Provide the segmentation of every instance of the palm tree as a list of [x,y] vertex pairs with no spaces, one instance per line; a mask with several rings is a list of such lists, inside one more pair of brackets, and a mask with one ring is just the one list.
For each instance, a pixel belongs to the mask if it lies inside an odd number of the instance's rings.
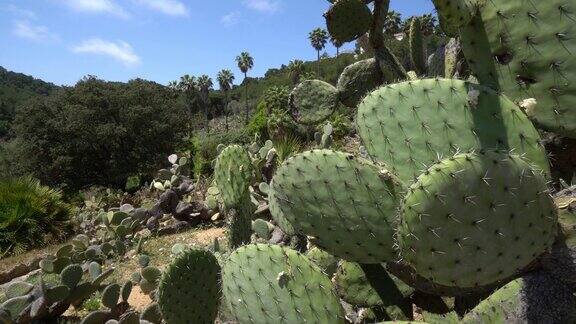
[[296,85],[300,80],[301,76],[304,71],[304,62],[301,60],[293,60],[289,62],[288,66],[289,74],[293,84]]
[[210,77],[206,75],[201,75],[198,79],[197,83],[200,90],[200,92],[202,100],[204,106],[205,120],[205,128],[207,133],[209,131],[208,124],[208,120],[209,114],[208,116],[209,96],[209,91],[212,90],[213,85],[213,81]]
[[336,57],[338,57],[340,52],[340,48],[341,48],[343,44],[339,41],[331,37],[330,40],[330,41],[332,44],[336,49]]
[[392,10],[388,12],[384,26],[384,32],[389,35],[392,36],[401,32],[402,30],[402,21],[400,13]]
[[239,68],[244,75],[245,91],[245,123],[248,124],[249,115],[248,98],[248,91],[247,72],[252,69],[254,65],[254,61],[248,52],[242,52],[236,59]]
[[324,49],[326,44],[328,40],[328,35],[327,31],[321,28],[316,28],[316,29],[309,33],[309,39],[311,43],[311,44],[317,52],[317,57],[318,65],[317,67],[318,71],[317,71],[319,76],[320,74],[320,51]]
[[230,130],[229,129],[228,120],[228,110],[227,106],[229,102],[229,97],[228,99],[229,92],[232,88],[235,77],[231,71],[227,69],[223,69],[218,73],[217,78],[220,88],[220,90],[224,92],[225,96],[224,112],[225,118],[225,123],[226,131]]

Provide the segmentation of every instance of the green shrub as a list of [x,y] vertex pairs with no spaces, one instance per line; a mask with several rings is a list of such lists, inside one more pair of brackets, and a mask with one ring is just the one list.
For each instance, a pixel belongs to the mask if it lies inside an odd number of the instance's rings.
[[165,160],[166,156],[173,153],[182,141],[188,127],[189,115],[170,90],[156,83],[142,80],[133,80],[127,83],[106,82],[92,78],[86,78],[73,87],[67,88],[49,97],[32,100],[21,106],[17,113],[13,126],[21,150],[26,158],[26,171],[46,184],[54,186],[63,184],[67,190],[76,190],[92,185],[97,185],[124,188],[127,176],[137,174],[152,175]]
[[198,135],[192,138],[190,145],[191,156],[193,156],[193,166],[194,174],[198,176],[211,176],[213,172],[213,163],[217,156],[217,146],[220,144],[226,145],[237,144],[248,144],[253,141],[253,137],[245,129],[231,130],[226,133],[214,133],[207,135]]
[[8,179],[0,182],[0,256],[19,254],[36,247],[42,246],[47,243],[59,241],[67,237],[71,230],[70,215],[72,211],[71,207],[62,201],[62,196],[60,192],[41,185],[38,181],[31,178]]
[[256,113],[252,117],[247,127],[247,132],[251,135],[258,135],[259,139],[265,140],[269,139],[268,129],[267,124],[268,119],[266,111],[266,105],[263,100],[257,107]]

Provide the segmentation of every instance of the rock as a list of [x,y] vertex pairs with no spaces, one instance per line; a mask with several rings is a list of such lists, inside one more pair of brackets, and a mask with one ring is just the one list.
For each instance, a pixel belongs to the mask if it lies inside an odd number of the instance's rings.
[[143,208],[135,208],[130,215],[134,220],[144,221],[148,219],[151,215],[147,209]]
[[127,259],[131,259],[137,255],[137,253],[135,249],[133,249],[129,250],[125,255],[126,260]]
[[269,243],[274,244],[279,244],[283,242],[284,242],[286,235],[279,227],[275,227],[272,233],[271,238],[269,241]]
[[163,214],[162,208],[161,208],[159,203],[156,203],[152,208],[147,211],[147,217],[158,218],[162,217],[164,213]]
[[145,228],[136,233],[136,236],[139,237],[147,238],[151,236],[152,235],[151,231],[147,228]]
[[158,235],[162,236],[164,235],[168,235],[180,232],[190,227],[189,223],[185,221],[180,221],[169,227],[160,228],[158,231]]
[[211,218],[211,221],[217,221],[223,218],[221,214],[222,213],[214,213]]
[[172,214],[174,213],[179,202],[179,198],[178,196],[173,190],[169,189],[162,194],[159,199],[159,205],[162,211],[167,214]]
[[134,208],[132,205],[128,204],[123,204],[120,208],[119,210],[122,212],[127,213],[133,212]]
[[211,219],[211,213],[203,203],[197,202],[193,202],[189,203],[185,202],[180,202],[177,206],[174,214],[174,218],[181,221],[186,221],[190,223],[196,224],[201,221],[207,221]]
[[158,217],[150,217],[146,223],[146,228],[152,232],[156,231],[157,230],[159,226],[159,222]]
[[173,190],[181,197],[191,192],[195,189],[195,183],[190,179],[185,179],[178,187]]

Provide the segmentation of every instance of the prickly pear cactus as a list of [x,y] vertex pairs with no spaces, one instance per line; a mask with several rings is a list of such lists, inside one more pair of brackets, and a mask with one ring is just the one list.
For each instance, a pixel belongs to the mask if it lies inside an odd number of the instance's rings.
[[379,87],[383,82],[383,76],[378,64],[374,58],[372,58],[357,62],[345,68],[338,80],[338,86],[339,98],[342,103],[348,107],[352,108],[356,108],[358,104],[364,97],[368,93]]
[[252,234],[252,216],[254,212],[253,204],[248,199],[244,199],[244,203],[240,204],[237,208],[231,209],[227,211],[227,236],[228,244],[231,249],[234,249],[242,245],[250,243],[250,239]]
[[404,261],[414,268],[418,274],[439,285],[466,288],[487,286],[510,277],[528,265],[537,257],[551,247],[556,235],[557,216],[552,199],[549,195],[545,178],[521,158],[506,152],[483,151],[478,153],[460,154],[432,166],[419,177],[417,182],[411,186],[402,206],[398,237]]
[[220,266],[212,253],[202,250],[191,250],[182,254],[172,262],[164,273],[160,282],[158,294],[158,303],[166,323],[201,323],[212,324],[216,318],[221,297],[220,286]]
[[[515,0],[493,0],[484,2],[480,7],[479,14],[470,23],[462,27],[460,33],[464,51],[472,71],[482,84],[491,86],[504,93],[517,103],[535,97],[537,104],[526,109],[528,114],[537,124],[545,129],[576,139],[576,85],[573,81],[576,77],[576,5],[573,1],[561,0],[535,1]],[[438,11],[442,14],[444,8],[438,7]]]
[[573,323],[576,319],[576,298],[568,287],[546,273],[531,273],[525,277],[512,281],[495,292],[466,315],[461,322],[466,323]]
[[325,251],[317,247],[313,247],[307,251],[305,255],[321,269],[324,273],[330,277],[335,273],[338,266],[338,258],[337,258]]
[[487,0],[433,0],[433,4],[434,3],[439,13],[442,17],[444,22],[451,27],[456,29],[466,24],[471,21],[473,17],[476,12],[476,8],[482,3]]
[[249,194],[248,188],[253,175],[253,171],[252,162],[248,153],[244,148],[238,145],[233,145],[224,149],[217,158],[214,173],[215,181],[221,195],[223,201],[226,208],[233,208],[244,201]]
[[[364,272],[360,265],[354,262],[342,261],[339,264],[333,280],[339,295],[347,302],[351,304],[363,307],[380,306],[387,306],[394,305],[397,301],[390,298],[389,300],[383,299],[374,289],[368,281]],[[383,274],[388,275],[387,281],[390,285],[389,290],[393,289],[399,291],[404,298],[409,297],[415,290],[398,279],[386,273],[385,270],[382,270]]]
[[426,71],[426,67],[424,47],[424,41],[422,31],[422,24],[420,18],[414,17],[411,21],[410,29],[409,32],[410,58],[413,69],[419,74],[424,74]]
[[337,0],[324,15],[329,33],[334,39],[340,43],[344,43],[352,41],[365,34],[370,27],[372,16],[370,8],[365,4],[364,0]]
[[320,123],[330,117],[337,107],[339,102],[338,91],[335,87],[328,83],[318,80],[307,80],[296,86],[290,95],[290,106],[292,116],[296,122],[307,125]]
[[548,173],[549,168],[546,154],[539,140],[539,134],[523,112],[511,101],[488,88],[463,81],[447,79],[425,79],[384,86],[368,95],[359,106],[357,117],[358,132],[369,154],[374,158],[386,164],[394,174],[406,181],[411,181],[420,174],[421,170],[445,157],[451,156],[459,151],[468,151],[476,149],[496,149],[513,150],[518,154],[522,154],[539,168]]
[[344,313],[330,280],[320,269],[304,256],[293,250],[275,245],[257,244],[243,246],[231,254],[222,271],[223,292],[228,307],[239,323],[345,323]]
[[[368,161],[349,154],[327,150],[315,150],[300,154],[286,161],[278,170],[273,179],[270,192],[270,209],[274,217],[286,218],[298,232],[313,237],[315,245],[340,258],[363,263],[377,263],[394,260],[396,256],[393,246],[394,224],[403,186],[394,176],[384,169]],[[277,209],[281,211],[280,215],[276,214]]]

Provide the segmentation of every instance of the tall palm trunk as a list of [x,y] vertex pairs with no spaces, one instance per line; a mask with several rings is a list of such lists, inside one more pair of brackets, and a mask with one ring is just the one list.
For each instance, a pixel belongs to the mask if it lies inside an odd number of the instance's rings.
[[336,57],[339,57],[340,47],[336,47],[336,52],[337,50]]
[[228,92],[226,89],[225,94],[225,102],[224,106],[225,124],[225,129],[228,133],[229,130],[228,115],[228,105],[229,103]]
[[320,77],[320,50],[317,50],[317,76]]
[[205,118],[205,128],[207,134],[209,131],[209,121],[208,108],[209,96],[207,93],[203,93],[204,108]]
[[249,120],[249,116],[248,97],[248,87],[247,76],[247,72],[244,73],[245,77],[244,79],[245,85],[245,124],[247,125]]

